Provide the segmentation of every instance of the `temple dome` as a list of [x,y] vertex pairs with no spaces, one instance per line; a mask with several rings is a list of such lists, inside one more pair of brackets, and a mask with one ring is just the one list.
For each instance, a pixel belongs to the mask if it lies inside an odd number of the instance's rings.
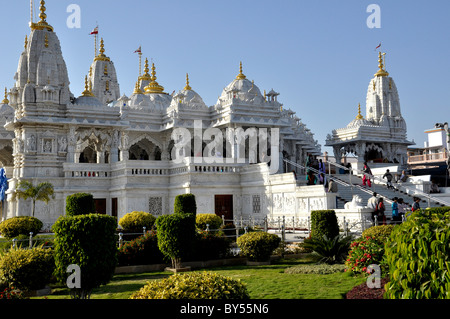
[[15,114],[14,108],[9,105],[9,101],[7,98],[7,90],[5,87],[5,97],[3,101],[1,102],[0,107],[0,118],[5,118],[8,120],[13,118]]
[[362,126],[371,125],[373,124],[369,121],[363,118],[364,119],[360,119],[356,118],[347,125],[347,128],[353,128]]
[[240,72],[234,80],[227,86],[223,90],[218,102],[221,100],[224,100],[233,98],[237,98],[247,102],[251,102],[263,103],[264,99],[259,88],[255,85],[253,81],[249,81],[246,77],[242,72],[242,62],[240,65]]
[[[82,93],[82,95],[74,100],[73,104],[75,105],[96,106],[102,106],[106,105],[102,103],[92,92],[92,87],[88,83],[88,78],[86,75],[85,80],[85,89]],[[89,82],[89,83],[93,83],[91,82]]]
[[81,96],[77,98],[76,98],[74,102],[72,103],[75,105],[95,106],[104,106],[104,105],[99,99],[94,96]]
[[186,85],[184,89],[180,91],[176,94],[174,96],[171,103],[171,107],[177,106],[177,105],[181,104],[181,105],[195,109],[208,108],[199,94],[190,87],[189,82],[189,76],[187,73],[186,78]]
[[358,114],[355,119],[350,122],[347,126],[347,128],[354,128],[367,125],[372,125],[372,123],[364,118],[361,113],[361,106],[359,103],[358,110]]

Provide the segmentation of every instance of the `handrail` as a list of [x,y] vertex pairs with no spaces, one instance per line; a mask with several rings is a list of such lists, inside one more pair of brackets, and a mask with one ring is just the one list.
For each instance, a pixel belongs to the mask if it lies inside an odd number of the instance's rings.
[[[353,190],[353,186],[361,191],[371,195],[373,194],[373,191],[370,191],[364,188],[359,185],[355,185],[351,183],[347,183],[342,180],[337,178],[330,175],[328,175],[328,178],[335,181],[341,185],[347,187],[351,187]],[[311,170],[316,173],[318,174],[322,173],[317,170],[311,167],[306,167],[297,163],[291,161],[283,158],[284,162],[297,167]],[[382,197],[388,202],[392,203],[392,200],[385,196],[381,194],[378,194]]]
[[[450,203],[432,196],[431,195],[421,191],[417,189],[408,187],[396,182],[393,182],[393,185],[395,185],[397,189],[401,189],[412,192],[415,196],[417,194],[428,199],[428,206],[430,206],[430,201],[433,201],[439,203],[443,205],[450,206]],[[385,183],[386,182],[382,179],[378,177],[371,174],[368,174],[369,175],[371,179],[376,180],[381,183]],[[355,168],[356,169],[351,169],[353,170],[360,174],[367,174],[361,170],[359,170]],[[339,167],[342,166],[336,163],[328,162],[328,164],[331,164]]]

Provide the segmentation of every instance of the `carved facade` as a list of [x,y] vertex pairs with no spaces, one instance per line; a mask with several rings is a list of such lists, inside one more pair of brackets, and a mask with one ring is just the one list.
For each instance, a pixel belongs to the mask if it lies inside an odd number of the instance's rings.
[[[48,224],[53,223],[64,211],[66,197],[77,192],[91,192],[97,201],[99,212],[115,215],[119,218],[134,210],[149,211],[157,215],[172,212],[175,195],[191,192],[198,196],[200,212],[215,213],[215,194],[233,195],[234,215],[242,214],[244,205],[241,201],[248,185],[242,181],[242,172],[249,166],[249,157],[259,168],[249,183],[258,187],[249,198],[250,213],[267,214],[267,201],[273,198],[267,185],[270,181],[261,161],[247,148],[244,163],[198,164],[191,159],[194,154],[188,154],[182,163],[174,162],[171,155],[174,144],[172,134],[175,128],[185,128],[193,132],[195,121],[200,121],[204,129],[217,128],[221,130],[225,139],[227,128],[253,128],[279,129],[279,154],[270,154],[281,158],[278,173],[284,176],[283,158],[303,163],[307,153],[321,155],[320,147],[310,131],[293,112],[278,102],[278,92],[264,93],[242,73],[242,64],[238,75],[223,91],[214,106],[207,106],[198,93],[191,88],[187,77],[186,88],[169,95],[157,81],[155,64],[150,67],[146,59],[144,73],[138,77],[134,91],[129,97],[121,93],[114,64],[106,54],[104,40],[85,77],[85,91],[76,98],[69,89],[69,77],[58,37],[46,20],[44,1],[41,1],[41,21],[31,24],[31,33],[26,39],[15,76],[15,85],[9,91],[0,107],[0,159],[9,179],[6,208],[1,219],[30,214],[30,202],[19,199],[14,194],[19,181],[50,182],[54,185],[56,198],[47,205],[37,202],[36,216]],[[231,147],[233,154],[223,155],[235,157],[235,148]]]

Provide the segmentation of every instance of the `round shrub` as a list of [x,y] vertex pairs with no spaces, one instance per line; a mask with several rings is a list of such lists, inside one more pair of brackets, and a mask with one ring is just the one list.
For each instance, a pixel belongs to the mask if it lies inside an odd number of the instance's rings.
[[237,240],[237,244],[241,251],[241,254],[246,257],[251,261],[268,261],[272,253],[279,245],[282,239],[276,235],[263,232],[251,232],[240,236]]
[[366,236],[368,237],[362,237],[352,242],[350,246],[350,250],[346,262],[345,261],[346,271],[350,271],[356,273],[368,274],[368,266],[372,264],[377,264],[383,267],[384,247],[384,241],[372,237]]
[[33,236],[36,236],[43,227],[43,223],[38,219],[34,217],[28,216],[21,216],[17,217],[14,217],[6,220],[0,223],[0,233],[8,239],[11,239],[20,236],[18,235],[23,235],[29,237],[29,233],[33,231]]
[[175,197],[174,206],[174,213],[177,214],[184,214],[191,215],[195,216],[197,211],[196,200],[195,195],[191,194],[182,194],[184,195],[179,195]]
[[158,247],[157,238],[156,232],[150,231],[145,234],[129,242],[124,243],[119,249],[118,254],[118,265],[121,266],[136,265],[159,264],[164,262],[164,255],[160,251]]
[[211,230],[218,230],[222,227],[223,222],[222,218],[217,215],[213,214],[199,214],[197,215],[196,216],[196,227],[201,230],[206,230],[208,223],[210,231]]
[[395,226],[393,225],[377,225],[379,226],[374,226],[367,229],[362,233],[362,237],[370,237],[377,240],[381,241],[384,243],[389,237],[391,233]]
[[193,272],[191,273],[176,274],[164,279],[149,282],[142,288],[131,296],[130,299],[249,299],[249,295],[246,286],[239,280],[234,279],[210,272]]
[[126,231],[138,233],[143,233],[143,227],[146,227],[147,230],[151,230],[156,220],[156,217],[149,213],[140,211],[134,211],[124,215],[119,221],[119,225]]
[[52,228],[55,234],[54,248],[55,250],[55,263],[56,267],[55,274],[58,280],[65,283],[69,274],[66,271],[68,266],[74,264],[79,266],[81,271],[81,289],[72,289],[71,292],[74,298],[81,298],[85,299],[89,298],[92,289],[108,283],[112,279],[117,262],[117,238],[115,233],[117,224],[116,219],[111,216],[96,214],[91,214],[87,215],[63,216],[59,217]]
[[35,248],[31,249],[12,249],[0,258],[0,277],[4,282],[8,283],[9,287],[14,287],[24,291],[36,290],[44,288],[46,284],[50,283],[53,271],[54,271],[54,258],[52,250],[41,248]]
[[77,193],[72,195],[71,195],[66,198],[66,215],[69,216],[92,214],[96,212],[95,206],[95,202],[92,194],[84,193]]
[[436,212],[432,210],[414,211],[404,223],[394,228],[385,246],[385,253],[389,269],[389,282],[385,285],[386,297],[390,299],[444,299],[450,297],[450,264],[448,260],[450,255],[450,212]]
[[334,238],[339,235],[339,228],[337,218],[334,210],[318,210],[311,212],[311,238],[317,238],[322,239],[324,235],[328,238]]

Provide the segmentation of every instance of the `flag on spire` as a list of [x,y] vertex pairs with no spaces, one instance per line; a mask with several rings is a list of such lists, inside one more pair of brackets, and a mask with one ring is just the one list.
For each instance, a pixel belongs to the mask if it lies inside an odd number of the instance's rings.
[[94,30],[89,34],[92,35],[97,35],[99,33],[98,30],[98,26],[94,28]]
[[381,41],[380,44],[374,49],[376,50],[381,47]]
[[141,49],[141,45],[134,53],[142,53]]

